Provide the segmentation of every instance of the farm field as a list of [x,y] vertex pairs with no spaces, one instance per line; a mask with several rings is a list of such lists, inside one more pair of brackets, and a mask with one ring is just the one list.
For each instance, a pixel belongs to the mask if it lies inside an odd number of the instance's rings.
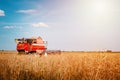
[[120,53],[115,53],[109,52],[111,53],[103,52],[66,52],[62,52],[62,54],[60,55],[55,55],[41,56],[41,57],[37,55],[18,55],[17,52],[13,51],[1,51],[0,54],[0,80],[120,80]]

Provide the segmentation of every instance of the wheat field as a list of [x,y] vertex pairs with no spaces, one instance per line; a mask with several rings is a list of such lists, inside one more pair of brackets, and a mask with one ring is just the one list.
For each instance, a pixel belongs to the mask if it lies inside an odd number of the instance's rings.
[[41,57],[37,55],[18,55],[17,52],[10,52],[8,51],[6,52],[4,51],[0,52],[0,80],[120,80],[120,53],[113,53],[97,52],[93,53],[85,52],[62,52],[62,54],[60,55],[53,55],[43,56]]

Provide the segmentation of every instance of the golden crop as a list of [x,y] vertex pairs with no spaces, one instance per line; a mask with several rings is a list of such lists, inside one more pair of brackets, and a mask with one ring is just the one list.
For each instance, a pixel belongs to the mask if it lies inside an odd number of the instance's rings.
[[88,53],[82,52],[84,53],[76,52],[64,52],[60,55],[54,55],[42,56],[42,57],[34,55],[18,55],[17,53],[9,52],[1,52],[0,57],[0,80],[119,80],[120,78],[120,53],[104,53],[100,52],[96,53]]

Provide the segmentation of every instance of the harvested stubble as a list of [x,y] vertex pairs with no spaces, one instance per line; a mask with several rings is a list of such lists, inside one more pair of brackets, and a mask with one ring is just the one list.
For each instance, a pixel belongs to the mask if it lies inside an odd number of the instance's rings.
[[30,55],[26,55],[8,54],[0,54],[0,80],[119,80],[120,78],[120,54],[118,53],[80,53],[63,53],[60,55],[51,55],[39,57],[40,56]]

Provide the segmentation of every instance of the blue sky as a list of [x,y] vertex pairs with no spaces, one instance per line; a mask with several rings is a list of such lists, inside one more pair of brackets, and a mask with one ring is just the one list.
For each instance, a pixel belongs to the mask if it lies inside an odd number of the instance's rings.
[[118,0],[0,0],[0,49],[9,50],[14,50],[16,49],[16,45],[14,41],[15,38],[20,38],[25,37],[27,38],[35,36],[41,36],[44,40],[48,41],[48,49],[72,50],[88,51],[99,50],[105,50],[109,49],[115,51],[120,51],[120,1]]

